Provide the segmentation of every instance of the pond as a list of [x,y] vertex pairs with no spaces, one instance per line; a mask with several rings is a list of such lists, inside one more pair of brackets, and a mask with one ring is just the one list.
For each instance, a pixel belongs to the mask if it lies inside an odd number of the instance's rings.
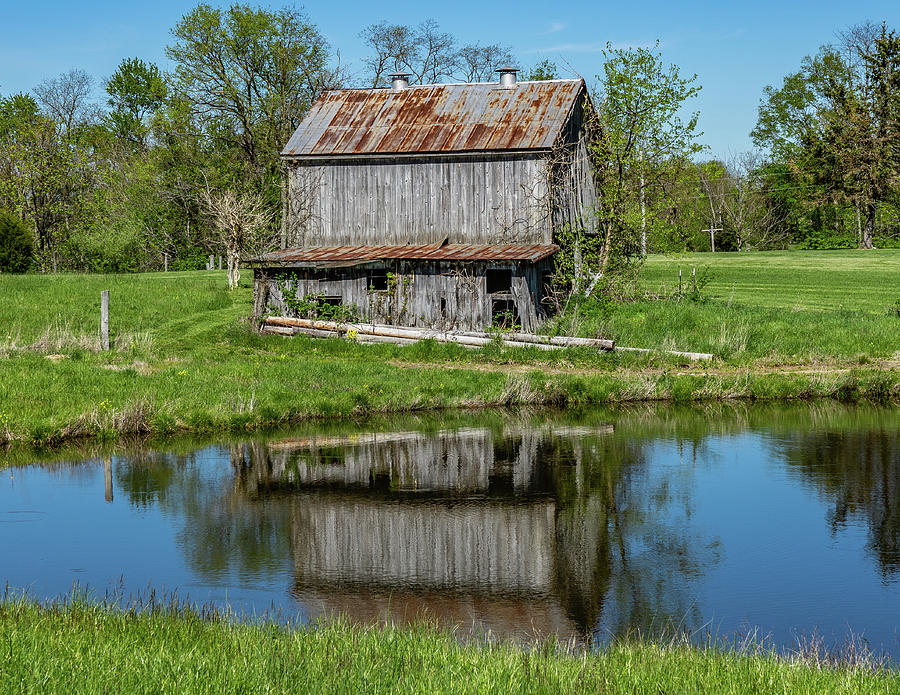
[[836,652],[853,639],[897,659],[900,648],[900,410],[818,403],[786,406],[731,404],[702,407],[634,407],[578,413],[498,412],[435,415],[317,426],[243,439],[132,444],[114,450],[60,452],[0,471],[0,581],[41,600],[68,594],[74,585],[99,597],[175,593],[182,599],[231,607],[249,616],[271,610],[300,621],[342,614],[355,621],[411,621],[423,615],[447,625],[516,639],[549,636],[602,643],[618,635],[686,633],[702,644],[710,634],[729,643],[750,636],[784,650],[816,642]]

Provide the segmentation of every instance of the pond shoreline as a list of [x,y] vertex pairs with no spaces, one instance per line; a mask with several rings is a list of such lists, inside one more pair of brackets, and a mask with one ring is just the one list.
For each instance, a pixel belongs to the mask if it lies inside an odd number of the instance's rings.
[[[228,404],[223,393],[215,402],[200,402],[189,387],[170,399],[156,399],[154,385],[146,382],[117,404],[85,398],[71,400],[67,407],[75,412],[62,417],[46,411],[18,416],[14,405],[0,412],[0,451],[8,459],[11,450],[23,447],[48,451],[69,444],[94,441],[114,441],[126,437],[149,437],[225,433],[245,433],[310,422],[353,421],[375,416],[425,412],[462,411],[524,406],[570,408],[636,403],[705,403],[721,401],[783,402],[825,399],[845,403],[868,402],[879,404],[900,402],[900,371],[878,367],[740,369],[736,368],[639,370],[631,369],[618,374],[608,370],[542,370],[536,365],[467,365],[430,363],[387,365],[398,379],[413,387],[415,393],[384,398],[385,387],[351,382],[341,388],[340,403],[333,394],[319,394],[314,384],[299,408],[288,397],[268,404],[263,397],[256,398],[259,379],[250,397],[242,396]],[[333,372],[342,370],[342,361],[334,361]],[[78,371],[91,365],[76,363]],[[442,381],[436,389],[434,379]]]
[[587,651],[547,640],[531,646],[486,639],[474,643],[461,641],[458,634],[425,623],[404,627],[389,625],[363,627],[339,619],[293,629],[267,622],[239,623],[232,616],[176,603],[121,610],[102,603],[77,598],[48,605],[8,597],[0,602],[0,640],[16,644],[16,649],[0,653],[0,690],[14,689],[77,692],[364,692],[596,692],[785,692],[880,693],[897,692],[899,673],[866,656],[848,662],[811,653],[782,655],[749,644],[744,650],[690,646],[682,641],[658,642],[625,639],[599,651]]

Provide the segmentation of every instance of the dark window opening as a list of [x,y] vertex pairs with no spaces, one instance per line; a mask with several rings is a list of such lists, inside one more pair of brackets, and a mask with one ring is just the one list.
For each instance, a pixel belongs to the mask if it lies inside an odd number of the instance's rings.
[[322,295],[319,299],[320,306],[330,306],[334,307],[342,305],[342,297],[339,295]]
[[440,314],[442,318],[447,318],[447,302],[445,297],[440,297]]
[[374,273],[369,275],[368,280],[368,287],[369,291],[387,291],[389,288],[389,279],[387,273]]
[[500,269],[490,268],[486,271],[487,289],[488,293],[510,292],[512,284],[512,269]]
[[496,328],[507,329],[512,329],[520,326],[521,322],[515,302],[511,300],[505,300],[496,299],[492,301],[492,326]]
[[346,452],[344,448],[340,447],[321,447],[317,449],[317,460],[314,462],[320,465],[344,465],[346,461]]

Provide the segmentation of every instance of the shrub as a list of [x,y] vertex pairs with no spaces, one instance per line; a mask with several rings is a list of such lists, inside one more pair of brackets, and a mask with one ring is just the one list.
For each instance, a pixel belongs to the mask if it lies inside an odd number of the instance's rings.
[[33,242],[31,233],[27,226],[16,216],[8,211],[0,210],[0,272],[22,273],[28,270],[31,264],[33,253]]

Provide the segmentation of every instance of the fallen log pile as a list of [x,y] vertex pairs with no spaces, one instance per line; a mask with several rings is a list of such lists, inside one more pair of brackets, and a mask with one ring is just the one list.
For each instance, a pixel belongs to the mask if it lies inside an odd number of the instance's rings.
[[[453,343],[472,348],[482,347],[499,339],[503,345],[513,347],[534,347],[544,350],[556,350],[568,347],[591,347],[605,351],[617,350],[643,352],[653,352],[645,349],[617,347],[613,340],[558,336],[550,336],[513,332],[504,332],[497,335],[475,332],[457,332],[367,323],[348,323],[298,318],[272,316],[264,319],[261,328],[263,334],[293,335],[300,334],[315,337],[348,337],[363,343],[385,342],[403,344],[411,344],[423,339],[430,339],[440,343]],[[665,351],[669,354],[674,354],[694,360],[711,359],[712,355],[704,353]]]

